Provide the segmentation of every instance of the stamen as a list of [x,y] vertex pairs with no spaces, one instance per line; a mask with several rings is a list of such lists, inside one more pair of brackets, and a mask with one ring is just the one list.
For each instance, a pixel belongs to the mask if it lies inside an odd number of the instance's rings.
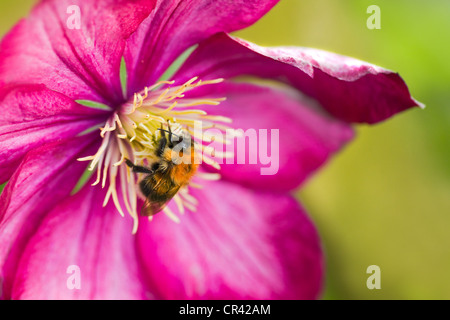
[[115,167],[122,165],[120,164],[124,163],[125,159],[125,157],[122,153],[120,161],[113,164],[113,166],[117,166]]
[[175,195],[173,199],[174,199],[175,202],[180,213],[180,214],[184,214],[185,210],[183,204],[183,202],[179,195],[177,195],[179,194]]
[[200,184],[195,182],[191,181],[189,185],[190,187],[198,189],[203,189],[203,185]]
[[176,223],[180,223],[180,220],[179,219],[167,205],[163,210],[163,211],[170,219]]
[[199,204],[198,203],[197,199],[192,196],[189,194],[187,189],[180,191],[180,196],[182,196],[185,200],[184,204],[189,203],[195,206]]
[[207,164],[218,170],[220,170],[220,166],[215,160],[204,155],[203,156],[203,161]]
[[199,172],[198,171],[197,176],[205,180],[216,181],[221,179],[221,178],[220,174],[216,173],[209,173],[203,172]]
[[184,207],[188,209],[188,210],[192,212],[196,212],[197,210],[196,206],[193,205],[188,202],[183,202]]
[[[103,141],[95,155],[77,159],[81,161],[92,161],[88,169],[97,171],[96,179],[92,185],[95,186],[101,183],[102,188],[107,188],[103,206],[106,206],[111,198],[121,217],[125,215],[125,210],[134,220],[132,233],[136,233],[138,226],[137,201],[138,197],[144,198],[137,189],[138,184],[141,179],[145,178],[145,174],[137,174],[124,163],[128,158],[134,165],[147,167],[156,161],[161,161],[155,152],[163,133],[158,129],[170,130],[173,135],[179,136],[190,135],[194,144],[192,159],[197,159],[219,170],[220,166],[215,159],[233,156],[232,154],[203,144],[214,141],[225,144],[230,142],[229,138],[207,136],[194,130],[195,125],[200,122],[203,129],[214,128],[223,133],[230,128],[227,124],[232,123],[230,118],[218,115],[209,115],[203,108],[189,109],[200,106],[217,106],[226,98],[211,98],[201,97],[197,99],[185,98],[189,91],[202,86],[221,83],[225,79],[216,79],[203,81],[194,76],[184,83],[176,86],[174,81],[161,81],[152,85],[133,95],[133,99],[123,105],[115,112],[111,116],[99,130]],[[186,209],[196,212],[197,199],[190,195],[188,186],[184,185],[173,198],[179,214],[184,214]],[[219,180],[221,174],[201,172],[197,172],[196,177],[207,180]],[[162,211],[174,222],[179,223],[181,219],[166,205]],[[202,184],[189,181],[189,186],[196,188],[202,188]],[[151,221],[153,216],[148,216]]]

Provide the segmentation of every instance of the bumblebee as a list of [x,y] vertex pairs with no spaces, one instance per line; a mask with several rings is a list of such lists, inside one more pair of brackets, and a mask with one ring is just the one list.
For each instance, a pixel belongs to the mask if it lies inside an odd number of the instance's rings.
[[129,159],[125,160],[127,165],[136,173],[142,173],[147,175],[139,183],[140,190],[147,199],[140,213],[146,216],[151,216],[162,210],[177,193],[181,187],[186,186],[199,167],[195,160],[195,153],[193,140],[187,131],[182,130],[180,135],[173,133],[169,125],[167,130],[160,128],[161,136],[156,142],[157,146],[155,152],[156,160],[148,167],[134,165]]

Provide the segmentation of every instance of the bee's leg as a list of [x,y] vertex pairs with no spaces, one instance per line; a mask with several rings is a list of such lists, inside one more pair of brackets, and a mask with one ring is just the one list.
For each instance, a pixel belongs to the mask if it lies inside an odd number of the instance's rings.
[[140,180],[139,187],[143,195],[148,198],[150,195],[152,191],[151,189],[151,185],[145,179],[141,181]]
[[131,168],[132,168],[133,172],[139,173],[152,174],[154,173],[154,171],[148,168],[141,166],[137,166],[132,163],[129,159],[125,159],[126,164]]

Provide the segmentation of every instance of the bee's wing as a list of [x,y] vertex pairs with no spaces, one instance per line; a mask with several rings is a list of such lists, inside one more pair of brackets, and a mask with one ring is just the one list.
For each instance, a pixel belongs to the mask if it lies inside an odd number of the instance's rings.
[[[161,211],[166,207],[169,202],[176,194],[180,188],[180,186],[174,187],[169,187],[161,186],[170,179],[170,177],[166,177],[158,180],[156,184],[152,188],[151,192],[155,193],[160,195],[157,197],[153,197],[153,199],[157,199],[156,201],[154,200],[153,201],[147,198],[141,210],[141,215],[148,216],[152,216]],[[161,194],[161,190],[166,190]]]
[[152,216],[159,212],[163,210],[164,208],[168,203],[168,201],[155,202],[151,201],[148,199],[147,198],[141,210],[141,215],[146,216]]

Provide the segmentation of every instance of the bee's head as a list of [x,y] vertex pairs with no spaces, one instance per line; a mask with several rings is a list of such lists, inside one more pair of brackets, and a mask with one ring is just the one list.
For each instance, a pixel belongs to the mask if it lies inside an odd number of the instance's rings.
[[[163,129],[159,129],[163,134],[163,139],[167,142],[163,144],[165,151],[161,149],[161,155],[166,161],[171,162],[175,164],[186,163],[190,163],[191,159],[193,144],[192,146],[193,141],[190,135],[187,131],[184,131],[177,133]],[[168,137],[165,135],[168,134]]]
[[167,146],[171,149],[175,149],[182,152],[187,150],[190,149],[190,148],[192,141],[190,134],[186,132],[182,132],[179,134],[177,134],[171,131],[168,131],[164,129],[157,129],[161,131],[162,131],[165,136],[167,132],[169,137]]
[[175,149],[180,152],[185,152],[190,149],[191,141],[190,137],[188,138],[187,138],[183,136],[179,136],[173,135],[171,141],[170,140],[169,146],[171,149]]

